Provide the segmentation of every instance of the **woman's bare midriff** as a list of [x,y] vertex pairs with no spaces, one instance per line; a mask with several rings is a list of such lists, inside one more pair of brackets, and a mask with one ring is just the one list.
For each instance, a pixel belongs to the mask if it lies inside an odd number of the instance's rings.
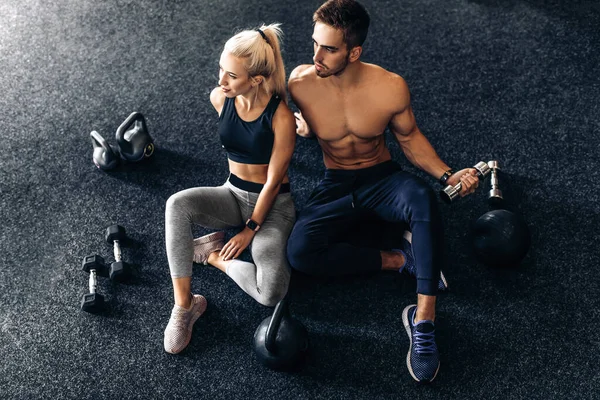
[[[228,160],[230,172],[240,178],[246,181],[262,184],[266,183],[268,175],[268,164],[248,164],[238,163],[232,160]],[[286,173],[281,183],[286,183],[290,181]]]

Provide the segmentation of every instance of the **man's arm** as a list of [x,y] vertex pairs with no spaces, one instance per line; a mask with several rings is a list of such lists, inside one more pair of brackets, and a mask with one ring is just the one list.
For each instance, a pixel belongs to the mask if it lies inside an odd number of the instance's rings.
[[411,163],[421,169],[438,179],[444,174],[444,172],[450,169],[440,158],[433,147],[417,126],[410,102],[410,93],[407,85],[403,78],[398,76],[394,78],[394,84],[393,97],[398,106],[398,111],[391,120],[389,126],[391,131],[395,136],[403,152]]
[[[439,180],[446,171],[450,170],[447,164],[443,162],[429,141],[417,126],[410,102],[410,94],[408,86],[402,77],[396,76],[394,79],[394,98],[398,105],[398,111],[393,117],[389,125],[390,129],[395,136],[406,157],[412,164],[428,173],[438,180]],[[467,168],[453,173],[445,183],[453,186],[461,182],[462,188],[460,193],[461,197],[471,193],[478,187],[477,171],[472,168]]]
[[295,105],[299,108],[300,112],[294,113],[296,121],[296,132],[299,136],[306,137],[313,137],[314,134],[305,120],[302,115],[302,103],[300,99],[300,87],[302,83],[301,73],[307,69],[311,65],[300,65],[293,70],[288,81],[288,90]]

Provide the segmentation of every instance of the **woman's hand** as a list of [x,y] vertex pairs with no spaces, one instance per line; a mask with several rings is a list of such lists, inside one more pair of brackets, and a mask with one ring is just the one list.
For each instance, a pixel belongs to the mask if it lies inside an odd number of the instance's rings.
[[311,137],[315,135],[311,132],[309,127],[302,115],[301,112],[296,112],[294,114],[296,121],[296,132],[299,136],[306,137]]
[[220,250],[219,256],[224,258],[222,259],[226,261],[237,258],[248,246],[252,240],[254,236],[255,232],[245,227],[242,231],[233,237],[226,243],[221,251]]
[[477,170],[473,168],[466,168],[456,172],[448,178],[447,183],[448,185],[455,186],[460,182],[461,184],[461,189],[459,193],[460,196],[463,197],[469,194],[473,193],[479,184],[479,180],[477,176]]

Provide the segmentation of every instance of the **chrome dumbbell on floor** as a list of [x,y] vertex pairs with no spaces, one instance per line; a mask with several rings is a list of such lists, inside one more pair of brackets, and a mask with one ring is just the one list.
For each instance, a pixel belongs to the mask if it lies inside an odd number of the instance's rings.
[[[447,203],[451,203],[459,194],[462,188],[462,183],[460,182],[454,186],[448,185],[447,187],[440,191],[440,195],[443,200]],[[484,179],[490,174],[491,170],[488,164],[484,162],[480,161],[473,167],[477,172],[477,176],[480,180],[480,181]]]
[[488,195],[488,201],[490,205],[495,206],[499,206],[503,201],[503,196],[502,192],[499,187],[498,174],[500,170],[498,161],[493,160],[488,162],[488,166],[491,171],[490,176],[491,174],[491,188]]
[[488,193],[488,202],[493,208],[478,218],[472,226],[472,236],[474,253],[481,263],[494,267],[515,267],[521,264],[527,253],[531,243],[531,235],[525,219],[519,213],[506,209],[503,194],[499,186],[498,176],[500,169],[497,161],[488,161],[491,178],[491,187]]

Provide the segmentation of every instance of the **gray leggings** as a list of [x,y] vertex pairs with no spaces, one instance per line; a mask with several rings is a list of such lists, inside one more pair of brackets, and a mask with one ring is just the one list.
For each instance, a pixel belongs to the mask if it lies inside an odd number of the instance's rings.
[[[244,226],[245,221],[251,216],[259,194],[237,188],[228,181],[221,187],[200,187],[183,190],[171,196],[166,203],[165,223],[166,248],[171,278],[192,277],[193,243],[192,224],[198,224],[206,228],[220,230]],[[286,248],[287,240],[295,221],[295,209],[290,193],[279,193],[271,209],[249,246],[254,264],[236,259],[229,262],[226,272],[244,291],[261,304],[272,307],[287,294],[290,277],[290,268],[286,256]]]

